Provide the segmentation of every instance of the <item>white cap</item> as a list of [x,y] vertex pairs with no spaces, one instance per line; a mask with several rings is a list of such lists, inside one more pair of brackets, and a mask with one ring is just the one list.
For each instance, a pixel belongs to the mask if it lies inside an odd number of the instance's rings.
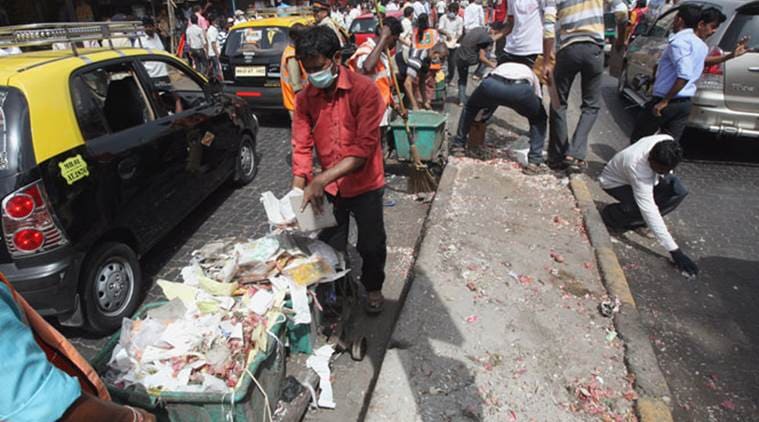
[[244,15],[244,12],[242,10],[238,9],[236,10],[235,10],[234,14],[237,16]]

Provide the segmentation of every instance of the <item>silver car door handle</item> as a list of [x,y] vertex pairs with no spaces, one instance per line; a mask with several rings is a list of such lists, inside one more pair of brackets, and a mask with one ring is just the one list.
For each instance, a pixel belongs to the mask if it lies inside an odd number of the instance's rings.
[[753,72],[759,72],[759,67],[755,66],[754,67],[750,67],[749,66],[748,71]]

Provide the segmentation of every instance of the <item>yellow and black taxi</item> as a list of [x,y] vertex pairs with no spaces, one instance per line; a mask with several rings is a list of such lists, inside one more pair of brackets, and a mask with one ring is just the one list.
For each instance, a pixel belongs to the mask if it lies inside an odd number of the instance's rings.
[[26,299],[45,316],[56,317],[65,325],[83,326],[93,333],[107,333],[119,327],[123,317],[130,317],[139,305],[144,288],[139,258],[223,183],[246,184],[254,178],[257,169],[256,146],[258,122],[243,100],[221,92],[221,86],[211,84],[184,63],[165,52],[136,48],[77,49],[75,41],[90,40],[103,28],[109,38],[118,30],[96,25],[50,24],[52,29],[42,29],[38,26],[0,28],[0,46],[48,44],[54,40],[72,41],[73,49],[29,52],[0,58],[0,195],[2,199],[2,241],[0,247],[0,270]]
[[280,62],[282,54],[289,43],[289,29],[296,24],[310,25],[314,21],[311,16],[291,16],[267,18],[241,23],[231,29],[220,56],[220,60],[225,84],[225,90],[247,100],[250,107],[256,110],[284,110],[280,82]]

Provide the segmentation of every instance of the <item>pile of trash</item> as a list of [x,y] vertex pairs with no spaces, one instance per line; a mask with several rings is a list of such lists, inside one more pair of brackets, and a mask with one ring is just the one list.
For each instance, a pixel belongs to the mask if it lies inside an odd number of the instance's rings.
[[[191,263],[181,271],[182,283],[163,280],[157,281],[169,302],[147,310],[142,319],[124,319],[119,342],[115,347],[104,378],[110,384],[122,389],[140,385],[153,395],[168,391],[179,392],[226,393],[238,386],[249,364],[258,352],[266,352],[269,340],[280,341],[271,329],[290,318],[298,325],[312,322],[307,286],[337,280],[348,272],[343,258],[324,242],[282,231],[251,241],[228,239],[212,242],[193,252]],[[286,297],[292,305],[284,307]]]

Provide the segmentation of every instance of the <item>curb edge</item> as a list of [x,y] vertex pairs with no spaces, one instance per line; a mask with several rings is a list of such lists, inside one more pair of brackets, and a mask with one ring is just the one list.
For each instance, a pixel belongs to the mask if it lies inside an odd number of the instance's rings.
[[614,317],[614,325],[625,346],[625,363],[630,373],[635,377],[634,386],[638,397],[634,404],[634,408],[641,422],[672,422],[673,418],[668,404],[671,395],[648,336],[647,331],[643,325],[625,275],[612,246],[611,238],[596,207],[589,189],[581,175],[575,175],[570,178],[570,186],[582,215],[589,240],[595,252],[599,273],[608,293],[618,298],[622,304],[619,311]]

